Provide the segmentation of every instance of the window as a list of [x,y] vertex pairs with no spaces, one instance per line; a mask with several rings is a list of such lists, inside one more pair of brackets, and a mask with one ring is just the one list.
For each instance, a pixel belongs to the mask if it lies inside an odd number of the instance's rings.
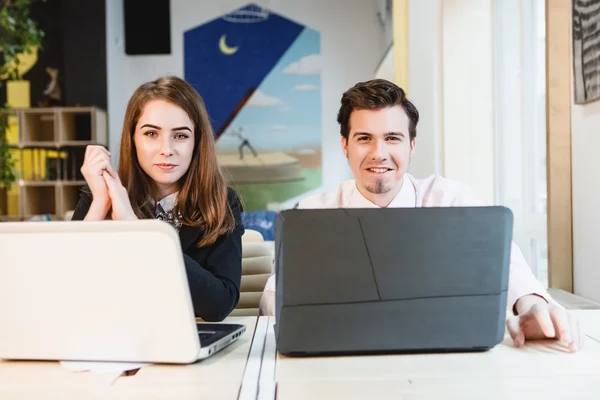
[[495,40],[494,66],[495,70],[495,123],[497,202],[510,208],[514,215],[514,239],[522,251],[536,277],[547,287],[548,281],[546,206],[547,195],[546,182],[546,131],[545,10],[545,0],[495,0],[494,6]]

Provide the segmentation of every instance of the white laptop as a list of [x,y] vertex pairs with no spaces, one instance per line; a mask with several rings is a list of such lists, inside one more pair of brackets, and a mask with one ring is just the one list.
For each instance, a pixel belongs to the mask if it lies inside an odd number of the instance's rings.
[[156,220],[137,221],[61,222],[26,222],[0,223],[0,359],[107,361],[169,363],[190,363],[209,357],[238,339],[245,331],[244,325],[228,324],[196,323],[178,234],[169,224]]

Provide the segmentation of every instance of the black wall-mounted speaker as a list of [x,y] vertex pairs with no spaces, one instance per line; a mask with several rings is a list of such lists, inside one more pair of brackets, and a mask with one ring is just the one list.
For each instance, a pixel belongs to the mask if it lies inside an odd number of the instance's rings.
[[123,0],[124,10],[125,44],[125,52],[129,55],[144,55],[167,54],[171,54],[171,33],[170,10],[170,0]]

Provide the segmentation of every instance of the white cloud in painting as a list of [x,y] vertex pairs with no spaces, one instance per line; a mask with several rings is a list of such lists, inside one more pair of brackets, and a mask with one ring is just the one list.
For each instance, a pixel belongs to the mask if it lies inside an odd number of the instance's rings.
[[285,131],[289,130],[289,127],[285,125],[281,124],[275,124],[267,126],[267,129],[275,131]]
[[314,91],[318,89],[319,88],[315,85],[309,84],[301,84],[293,87],[292,91]]
[[307,75],[318,74],[321,72],[321,68],[322,60],[321,55],[317,54],[312,54],[307,56],[306,56],[295,62],[293,62],[286,67],[283,72],[286,74],[301,75]]
[[297,151],[297,154],[302,155],[312,155],[316,154],[316,152],[315,150],[306,148],[307,149],[301,149]]
[[276,97],[267,95],[259,90],[257,90],[252,96],[249,100],[247,104],[250,107],[274,107],[279,106],[283,104],[281,100]]

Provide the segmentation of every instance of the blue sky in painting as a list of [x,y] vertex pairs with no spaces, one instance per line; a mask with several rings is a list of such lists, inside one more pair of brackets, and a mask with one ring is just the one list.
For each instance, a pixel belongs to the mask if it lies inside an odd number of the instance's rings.
[[257,150],[267,151],[286,150],[302,150],[307,149],[320,150],[321,144],[321,75],[320,34],[311,28],[304,28],[293,44],[287,50],[273,69],[266,77],[248,102],[231,123],[228,129],[217,141],[217,148],[222,151],[236,151],[240,143],[239,139],[229,134],[230,131],[242,127],[244,135]]

